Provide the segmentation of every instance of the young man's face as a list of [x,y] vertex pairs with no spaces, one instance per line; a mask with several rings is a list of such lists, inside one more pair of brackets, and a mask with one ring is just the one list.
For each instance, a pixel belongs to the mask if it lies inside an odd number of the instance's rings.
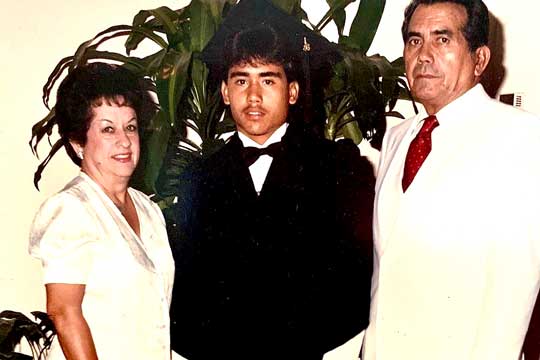
[[225,104],[230,105],[231,112],[238,131],[244,134],[259,144],[263,144],[287,119],[289,106],[297,102],[299,91],[299,84],[295,81],[288,83],[283,66],[258,62],[233,65],[229,70],[227,80],[222,83],[221,90]]

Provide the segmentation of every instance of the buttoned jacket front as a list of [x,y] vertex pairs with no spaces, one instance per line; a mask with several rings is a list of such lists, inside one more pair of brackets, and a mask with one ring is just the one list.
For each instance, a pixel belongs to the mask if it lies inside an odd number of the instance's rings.
[[371,227],[373,194],[372,169],[367,160],[362,160],[355,145],[351,141],[337,143],[307,135],[291,124],[282,140],[283,152],[274,157],[259,195],[254,187],[248,167],[242,160],[242,143],[236,134],[220,151],[204,161],[199,169],[188,171],[186,176],[191,184],[183,185],[179,197],[179,228],[183,236],[173,247],[177,264],[177,273],[171,313],[173,322],[172,348],[189,359],[321,359],[324,353],[352,338],[367,325],[371,268]]
[[406,359],[461,359],[518,359],[540,281],[540,226],[538,220],[540,212],[540,119],[490,99],[479,84],[436,114],[440,124],[432,133],[432,150],[407,191],[403,193],[401,186],[403,167],[408,148],[426,114],[419,114],[390,130],[384,140],[377,180],[374,220],[375,255],[370,324],[365,339],[365,360]]

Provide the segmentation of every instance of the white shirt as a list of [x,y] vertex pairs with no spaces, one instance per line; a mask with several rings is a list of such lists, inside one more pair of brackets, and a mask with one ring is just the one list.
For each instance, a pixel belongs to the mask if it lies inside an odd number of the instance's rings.
[[518,360],[540,283],[540,160],[540,118],[494,101],[478,85],[436,113],[440,125],[432,132],[432,150],[406,192],[402,191],[401,182],[407,150],[426,114],[422,113],[391,129],[384,139],[377,181],[374,220],[375,253],[370,324],[366,332],[363,360],[413,359],[418,360]]
[[[259,194],[262,188],[273,159],[271,156],[265,154],[260,156],[249,168],[252,179],[256,192]],[[264,148],[272,144],[280,141],[285,134],[289,123],[284,123],[277,129],[272,134],[263,144],[259,144],[254,141],[239,131],[238,135],[244,147],[249,147]]]
[[[82,307],[84,316],[90,328],[99,358],[103,360],[132,359],[155,359],[170,360],[169,308],[174,276],[174,264],[167,237],[163,216],[158,206],[142,193],[130,188],[128,190],[136,209],[140,224],[140,239],[135,233],[113,203],[92,179],[82,172],[79,176],[72,180],[62,191],[45,201],[36,215],[30,231],[29,253],[43,261],[44,283],[86,284]],[[65,359],[56,339],[48,359]]]

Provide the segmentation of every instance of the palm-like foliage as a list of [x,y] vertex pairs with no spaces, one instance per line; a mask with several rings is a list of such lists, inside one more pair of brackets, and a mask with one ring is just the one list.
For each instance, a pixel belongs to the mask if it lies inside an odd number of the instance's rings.
[[[36,311],[32,312],[37,321],[33,321],[23,314],[19,312],[9,311],[2,311],[0,314],[0,360],[27,360],[35,359],[40,360],[45,358],[46,352],[50,347],[53,339],[56,333],[52,322],[46,313]],[[21,354],[14,351],[15,347],[20,343],[23,337],[27,340],[33,356]]]
[[[152,80],[161,108],[143,137],[143,155],[132,185],[148,193],[154,194],[164,209],[171,203],[178,186],[179,176],[185,166],[195,159],[209,155],[224,143],[219,136],[234,129],[234,125],[220,98],[219,89],[208,82],[208,71],[200,59],[200,53],[220,24],[222,19],[237,0],[193,0],[185,8],[174,10],[164,7],[141,11],[134,17],[132,25],[119,25],[108,28],[80,46],[74,55],[62,59],[53,71],[43,89],[43,101],[51,111],[44,119],[34,125],[30,144],[35,154],[41,140],[51,135],[56,124],[54,110],[49,107],[49,97],[54,86],[64,72],[86,62],[98,59],[117,61],[136,73]],[[404,71],[401,59],[391,62],[381,55],[366,56],[379,24],[385,5],[385,0],[361,0],[348,36],[343,33],[346,20],[345,7],[356,0],[327,0],[330,9],[317,24],[311,24],[299,0],[272,0],[274,4],[300,19],[318,33],[332,21],[336,24],[339,35],[338,45],[345,59],[335,66],[333,78],[324,92],[326,117],[325,136],[330,139],[348,137],[359,143],[363,137],[377,141],[384,131],[384,115],[400,116],[392,111],[398,98],[409,98],[407,85],[403,77]],[[145,39],[155,42],[161,50],[142,58],[128,55]],[[126,35],[125,47],[127,56],[99,49],[109,40]],[[53,145],[49,155],[39,167],[34,180],[37,186],[43,167],[62,145],[58,142]]]

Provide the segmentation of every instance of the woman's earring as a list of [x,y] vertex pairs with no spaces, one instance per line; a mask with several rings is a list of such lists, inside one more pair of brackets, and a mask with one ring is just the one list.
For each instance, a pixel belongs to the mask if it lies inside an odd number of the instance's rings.
[[84,154],[82,149],[80,149],[77,153],[78,156],[81,160],[84,159]]

